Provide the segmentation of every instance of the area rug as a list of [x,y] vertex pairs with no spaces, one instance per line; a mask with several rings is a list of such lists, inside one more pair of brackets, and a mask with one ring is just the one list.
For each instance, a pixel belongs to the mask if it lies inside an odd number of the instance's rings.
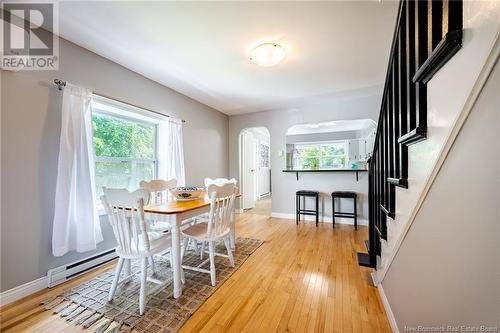
[[[145,314],[139,317],[139,297],[140,283],[138,273],[129,282],[119,285],[112,302],[107,301],[108,292],[114,276],[114,268],[56,297],[44,302],[45,308],[78,325],[90,332],[105,333],[130,332],[128,331],[153,333],[174,332],[178,331],[185,322],[241,265],[263,242],[255,239],[236,237],[236,249],[234,253],[235,267],[231,267],[227,258],[216,256],[217,282],[215,287],[211,286],[209,274],[189,270],[185,270],[185,283],[183,287],[182,296],[178,299],[173,299],[173,284],[172,271],[169,260],[169,254],[155,257],[156,273],[153,278],[167,282],[161,286],[148,281],[148,293]],[[190,266],[196,266],[203,261],[197,256],[191,248],[185,255],[183,263]],[[226,251],[223,243],[216,245],[216,252],[225,253]],[[138,263],[132,263],[132,271],[137,273],[140,269]],[[210,268],[207,262],[206,269]]]

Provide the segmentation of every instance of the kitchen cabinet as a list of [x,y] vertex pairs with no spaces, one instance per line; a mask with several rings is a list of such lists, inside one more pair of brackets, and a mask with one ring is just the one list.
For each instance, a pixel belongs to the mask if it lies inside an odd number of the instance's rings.
[[366,138],[366,151],[368,156],[366,157],[370,157],[372,154],[374,143],[375,142],[376,130],[374,129]]
[[348,140],[348,157],[350,162],[357,162],[359,159],[359,140],[357,139],[350,139],[352,140]]
[[348,140],[348,154],[349,162],[353,163],[360,161],[366,161],[372,155],[372,151],[375,139],[376,133],[374,129],[369,135],[364,138]]
[[367,141],[365,138],[361,138],[363,139],[358,140],[359,158],[360,161],[366,161],[368,157],[367,154]]

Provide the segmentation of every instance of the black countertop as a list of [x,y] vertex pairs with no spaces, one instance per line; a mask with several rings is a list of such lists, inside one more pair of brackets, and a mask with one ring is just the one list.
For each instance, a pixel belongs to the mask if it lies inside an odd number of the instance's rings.
[[291,173],[296,173],[296,178],[298,182],[299,178],[298,174],[301,173],[308,172],[312,173],[325,172],[355,172],[356,180],[357,182],[359,179],[359,172],[366,172],[369,170],[365,169],[349,169],[345,168],[341,169],[305,169],[301,170],[287,169],[281,171]]
[[301,170],[287,169],[281,171],[286,172],[294,172],[292,173],[301,172],[365,172],[369,170],[365,169],[349,169],[345,168],[347,169],[305,169]]

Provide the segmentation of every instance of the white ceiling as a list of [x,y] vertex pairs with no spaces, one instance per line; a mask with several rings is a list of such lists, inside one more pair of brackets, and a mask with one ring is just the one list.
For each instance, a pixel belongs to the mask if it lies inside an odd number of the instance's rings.
[[[397,10],[397,2],[366,1],[326,2],[143,2],[118,1],[102,2],[69,2],[59,2],[59,33],[62,37],[192,98],[228,114],[235,114],[295,106],[305,100],[336,93],[379,86],[383,83]],[[277,42],[288,48],[288,55],[282,63],[270,68],[259,67],[248,60],[248,51],[254,45],[269,41]]]
[[366,130],[370,128],[376,129],[376,124],[373,120],[369,119],[361,119],[357,120],[345,120],[324,122],[316,124],[305,124],[295,125],[291,127],[287,130],[286,135],[296,135],[318,133],[345,132],[343,131],[355,131]]

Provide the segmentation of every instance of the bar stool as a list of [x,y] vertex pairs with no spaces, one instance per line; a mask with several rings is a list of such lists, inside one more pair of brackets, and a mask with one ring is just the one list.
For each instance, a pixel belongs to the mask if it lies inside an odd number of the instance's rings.
[[[342,191],[335,191],[331,193],[332,201],[332,219],[333,229],[335,226],[335,217],[340,217],[353,218],[354,222],[355,230],[357,230],[357,196],[356,192]],[[350,198],[354,199],[354,211],[353,213],[343,212],[336,212],[335,209],[335,198]]]
[[[317,191],[313,191],[301,190],[296,192],[296,223],[297,225],[300,220],[300,215],[315,215],[316,217],[316,226],[318,226],[319,218],[319,192]],[[308,209],[306,209],[305,199],[304,201],[304,206],[305,207],[301,208],[300,200],[301,198],[305,198],[307,197],[311,197],[315,198],[315,208],[314,210]]]

